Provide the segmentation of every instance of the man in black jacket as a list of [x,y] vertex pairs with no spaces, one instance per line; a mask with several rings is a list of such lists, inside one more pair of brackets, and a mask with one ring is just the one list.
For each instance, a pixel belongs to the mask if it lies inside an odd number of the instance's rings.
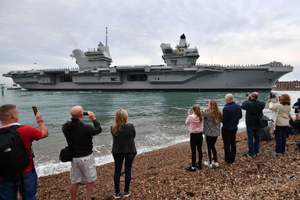
[[85,176],[87,184],[86,186],[87,192],[87,199],[91,199],[93,188],[94,182],[97,178],[96,170],[94,164],[93,150],[93,145],[92,140],[93,136],[98,134],[102,132],[100,124],[97,120],[93,112],[89,111],[84,114],[88,115],[92,121],[94,126],[88,125],[81,122],[81,120],[84,116],[83,108],[80,106],[76,106],[71,109],[71,121],[67,121],[62,127],[62,130],[66,138],[69,147],[71,147],[73,155],[72,166],[70,174],[71,182],[70,192],[71,194],[71,199],[75,200],[79,183],[83,180],[84,176]]
[[233,98],[234,98],[232,94],[228,94],[225,96],[225,100],[226,104],[223,109],[222,114],[223,112],[223,116],[222,125],[223,123],[222,130],[222,136],[224,145],[225,159],[226,163],[230,164],[234,162],[235,161],[236,151],[236,134],[238,127],[239,121],[242,117],[242,111],[240,105],[236,104],[233,100]]
[[300,103],[300,98],[298,98],[296,103],[293,103],[295,104],[291,107],[296,110],[294,110],[294,111],[297,117],[299,115]]
[[248,140],[248,153],[244,155],[248,157],[253,159],[253,156],[258,156],[259,154],[260,134],[260,119],[263,115],[263,110],[265,107],[265,103],[258,100],[258,94],[257,92],[253,92],[252,94],[248,96],[247,101],[244,102],[241,107],[242,109],[246,110],[246,125]]

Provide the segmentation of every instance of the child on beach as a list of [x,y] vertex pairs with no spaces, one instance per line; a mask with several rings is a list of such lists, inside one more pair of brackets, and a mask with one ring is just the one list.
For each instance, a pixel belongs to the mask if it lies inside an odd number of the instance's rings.
[[[217,152],[215,146],[218,136],[220,136],[220,130],[222,119],[222,112],[219,110],[217,102],[214,100],[210,100],[208,104],[208,107],[204,109],[205,110],[201,112],[204,118],[204,128],[203,132],[205,136],[205,139],[207,147],[207,151],[208,161],[204,161],[204,165],[205,165],[210,168],[215,167],[219,167],[219,165],[217,157]],[[212,162],[211,155],[211,151],[213,154],[213,158],[214,160]]]
[[[190,144],[192,155],[192,164],[191,166],[186,168],[187,172],[188,171],[196,172],[196,167],[200,169],[202,169],[202,146],[203,140],[202,133],[203,117],[201,113],[201,110],[199,105],[194,105],[192,110],[188,110],[187,112],[187,116],[185,124],[190,125],[189,129],[190,135]],[[197,148],[199,156],[199,160],[197,164],[196,163],[196,148]]]

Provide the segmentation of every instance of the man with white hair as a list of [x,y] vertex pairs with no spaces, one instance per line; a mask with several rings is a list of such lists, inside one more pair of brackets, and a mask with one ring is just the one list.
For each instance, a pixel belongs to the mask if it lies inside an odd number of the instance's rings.
[[238,127],[239,121],[242,117],[242,111],[240,105],[236,104],[233,100],[233,95],[229,93],[230,94],[226,94],[225,99],[226,104],[222,110],[223,116],[222,125],[223,123],[222,130],[222,137],[224,145],[225,159],[226,163],[230,164],[234,162],[235,161],[236,151],[236,134]]

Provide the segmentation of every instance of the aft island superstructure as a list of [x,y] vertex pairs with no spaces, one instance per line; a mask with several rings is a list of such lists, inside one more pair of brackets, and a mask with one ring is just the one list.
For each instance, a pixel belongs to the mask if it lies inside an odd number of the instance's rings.
[[2,75],[5,77],[11,77],[15,83],[28,90],[108,90],[112,91],[117,90],[179,90],[183,91],[188,90],[202,91],[211,90],[246,90],[269,91],[278,79],[282,76],[293,71],[293,67],[275,61],[266,64],[256,65],[235,65],[197,64],[196,62],[199,57],[198,48],[190,48],[186,41],[186,36],[182,34],[178,45],[173,49],[170,44],[161,43],[162,55],[165,64],[157,65],[144,65],[134,66],[130,65],[124,66],[111,66],[112,60],[107,43],[107,39],[105,45],[99,42],[98,47],[84,52],[78,49],[73,50],[71,57],[75,58],[79,67],[72,69],[51,69],[35,70],[13,71]]

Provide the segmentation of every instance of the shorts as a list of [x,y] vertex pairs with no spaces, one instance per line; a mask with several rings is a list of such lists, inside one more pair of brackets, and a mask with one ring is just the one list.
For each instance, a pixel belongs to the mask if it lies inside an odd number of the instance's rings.
[[73,158],[72,162],[72,166],[70,174],[71,184],[80,183],[83,179],[85,177],[87,182],[90,183],[96,180],[97,178],[97,173],[95,167],[93,154],[90,154],[90,155],[83,157],[77,158]]

